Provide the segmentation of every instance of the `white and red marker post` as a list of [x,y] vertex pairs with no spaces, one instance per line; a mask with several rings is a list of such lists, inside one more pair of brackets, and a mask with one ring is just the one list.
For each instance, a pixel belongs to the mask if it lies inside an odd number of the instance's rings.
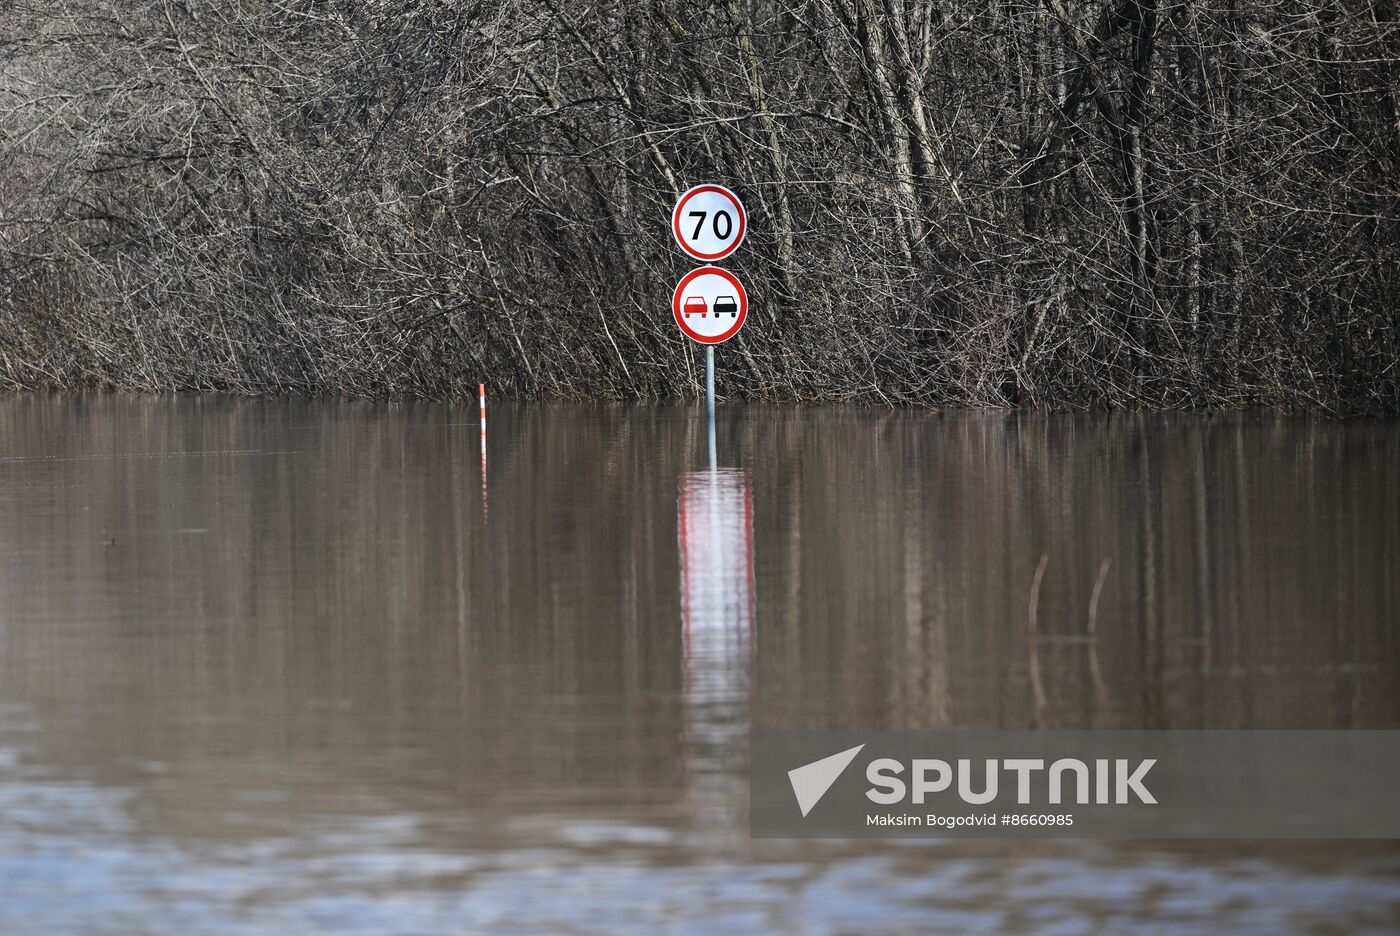
[[[715,408],[714,373],[714,346],[736,335],[747,319],[748,303],[747,292],[735,274],[717,266],[705,265],[686,274],[674,289],[672,303],[673,317],[684,335],[706,346],[706,395],[710,437],[711,465],[715,460],[714,418]],[[747,230],[747,216],[739,197],[726,187],[714,184],[701,184],[688,189],[677,201],[672,214],[672,233],[681,249],[688,255],[709,264],[727,257],[739,247]]]
[[484,387],[484,383],[479,383],[479,402],[481,477],[481,483],[483,514],[488,510],[487,493],[487,459],[486,436],[486,401]]

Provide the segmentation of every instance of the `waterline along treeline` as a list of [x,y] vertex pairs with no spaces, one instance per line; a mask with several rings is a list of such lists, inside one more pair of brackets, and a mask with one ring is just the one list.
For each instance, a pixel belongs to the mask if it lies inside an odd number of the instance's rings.
[[480,379],[519,395],[660,396],[698,392],[704,365],[668,315],[670,287],[688,266],[669,236],[669,207],[694,182],[719,181],[740,191],[751,213],[750,233],[731,266],[750,284],[753,322],[722,350],[724,392],[748,397],[1049,405],[1295,405],[1335,412],[1400,409],[1400,31],[1395,0],[1009,0],[829,0],[412,2],[0,0],[0,384],[469,397]]

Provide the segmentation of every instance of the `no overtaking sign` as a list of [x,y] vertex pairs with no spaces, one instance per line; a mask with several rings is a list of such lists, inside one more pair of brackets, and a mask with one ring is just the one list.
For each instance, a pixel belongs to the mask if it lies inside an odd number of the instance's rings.
[[672,310],[676,322],[685,335],[702,344],[718,344],[734,336],[742,326],[747,316],[748,301],[746,291],[736,276],[727,270],[708,265],[692,271],[682,278],[673,291]]

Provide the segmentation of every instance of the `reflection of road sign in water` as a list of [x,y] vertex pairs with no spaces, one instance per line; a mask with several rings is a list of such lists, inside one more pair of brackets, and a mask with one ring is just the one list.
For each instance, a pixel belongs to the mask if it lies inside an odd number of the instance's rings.
[[752,502],[747,471],[733,469],[691,472],[681,476],[678,509],[678,536],[681,565],[681,612],[686,655],[687,697],[693,702],[705,695],[739,696],[747,691],[747,670],[753,643],[753,533]]
[[746,783],[746,776],[755,635],[753,505],[747,470],[713,469],[681,474],[678,495],[678,535],[683,649],[684,727],[681,741],[689,805],[705,823],[725,822]]
[[703,267],[692,271],[680,280],[673,294],[673,314],[683,333],[694,340],[706,344],[717,344],[734,336],[746,320],[748,300],[744,288],[735,275],[719,267]]
[[680,247],[689,255],[703,261],[717,261],[727,256],[737,248],[744,238],[747,222],[745,211],[737,196],[724,186],[706,184],[693,187],[680,198],[673,211],[673,233]]

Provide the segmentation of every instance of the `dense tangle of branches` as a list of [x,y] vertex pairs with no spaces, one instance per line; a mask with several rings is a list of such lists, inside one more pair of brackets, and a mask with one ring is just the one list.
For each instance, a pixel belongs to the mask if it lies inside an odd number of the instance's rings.
[[1047,405],[1297,405],[1331,411],[1400,409],[1400,39],[1395,0],[838,0],[383,2],[336,0],[0,0],[0,384],[456,397],[483,380],[518,394],[658,397],[696,391],[698,358],[669,318],[670,287],[689,266],[669,237],[669,211],[677,192],[700,181],[724,181],[749,202],[751,233],[729,265],[747,280],[753,305],[746,331],[721,349],[723,391],[744,397]]

